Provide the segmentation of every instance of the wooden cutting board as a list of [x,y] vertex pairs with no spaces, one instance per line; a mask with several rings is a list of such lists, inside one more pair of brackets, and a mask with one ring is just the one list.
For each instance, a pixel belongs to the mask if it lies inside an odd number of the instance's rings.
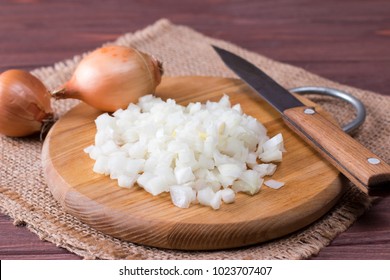
[[[130,189],[119,188],[115,181],[105,176],[93,173],[92,169],[94,162],[82,149],[94,143],[95,128],[94,121],[100,112],[84,104],[80,104],[71,110],[54,125],[45,140],[42,152],[42,162],[47,183],[53,195],[66,211],[97,230],[120,239],[135,243],[163,248],[195,250],[223,249],[249,245],[280,237],[305,227],[325,214],[335,203],[343,191],[341,178],[337,170],[325,161],[285,126],[279,114],[240,80],[208,77],[164,77],[162,83],[157,89],[156,95],[164,99],[173,98],[179,103],[184,105],[194,101],[219,100],[223,94],[229,94],[232,104],[240,103],[245,113],[258,119],[268,130],[269,137],[282,131],[287,151],[272,178],[286,183],[279,191],[263,186],[258,194],[251,196],[239,193],[234,204],[223,204],[218,211],[205,206],[193,205],[188,209],[181,209],[172,205],[168,193],[155,197],[137,186]],[[300,97],[306,104],[310,102]]]

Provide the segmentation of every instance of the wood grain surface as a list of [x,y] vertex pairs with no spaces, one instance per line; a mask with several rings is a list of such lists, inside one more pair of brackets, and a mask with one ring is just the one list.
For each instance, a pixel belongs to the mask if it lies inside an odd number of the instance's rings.
[[[142,0],[138,1],[112,0],[98,2],[90,0],[79,1],[3,0],[0,4],[0,72],[13,67],[29,70],[43,66],[49,66],[56,62],[94,48],[127,32],[133,32],[146,26],[163,17],[167,18],[175,23],[189,26],[207,35],[232,42],[243,47],[280,61],[295,65],[338,82],[390,96],[390,19],[389,15],[390,0],[363,0],[345,1],[301,0],[293,1],[283,0],[265,1],[249,0],[237,1],[223,0],[177,1],[173,0],[151,1]],[[385,197],[375,201],[373,207],[345,232],[341,234],[328,246],[322,249],[315,259],[390,259],[390,197]],[[79,257],[50,243],[40,241],[38,237],[23,226],[15,227],[6,215],[0,215],[0,259],[78,259]]]
[[153,196],[137,186],[130,189],[118,188],[116,181],[92,171],[94,163],[82,149],[94,143],[96,130],[94,122],[101,112],[83,103],[71,110],[53,126],[45,140],[42,152],[42,160],[45,177],[52,194],[59,201],[66,211],[98,230],[123,240],[150,246],[173,249],[198,250],[209,250],[241,247],[277,238],[304,227],[319,218],[335,204],[342,193],[343,187],[339,172],[285,125],[280,115],[257,94],[239,80],[210,77],[164,77],[155,94],[162,99],[174,98],[179,104],[186,105],[192,102],[218,101],[225,94],[229,96],[232,106],[239,103],[245,113],[255,118],[267,128],[269,137],[282,132],[285,147],[287,151],[272,178],[286,184],[278,191],[263,186],[257,194],[253,196],[238,194],[235,202],[231,204],[223,204],[218,211],[198,204],[185,209],[181,209],[173,205],[167,192],[158,196]]

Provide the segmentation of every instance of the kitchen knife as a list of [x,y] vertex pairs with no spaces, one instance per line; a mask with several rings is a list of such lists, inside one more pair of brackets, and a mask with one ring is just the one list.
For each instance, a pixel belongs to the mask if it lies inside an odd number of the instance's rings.
[[379,191],[390,189],[390,167],[387,163],[344,132],[336,125],[331,122],[316,111],[315,108],[306,106],[292,94],[254,65],[242,58],[226,50],[213,46],[214,49],[227,66],[241,78],[246,83],[259,94],[278,111],[280,112],[285,123],[304,140],[313,147],[361,190],[367,194],[375,194]]

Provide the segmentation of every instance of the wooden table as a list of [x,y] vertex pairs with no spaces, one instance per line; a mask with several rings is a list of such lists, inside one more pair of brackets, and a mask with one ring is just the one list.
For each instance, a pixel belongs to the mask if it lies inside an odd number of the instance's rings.
[[[0,4],[0,72],[13,67],[28,70],[38,67],[51,65],[56,62],[90,50],[127,32],[132,32],[143,28],[161,18],[168,18],[174,23],[189,26],[204,34],[231,42],[274,59],[301,67],[307,70],[344,84],[377,92],[386,95],[390,95],[390,0],[359,0],[349,1],[327,0],[298,0],[294,1],[282,0],[267,1],[247,0],[238,1],[228,0],[216,0],[188,1],[184,0],[144,1],[109,0],[105,1],[80,0],[60,1],[26,0],[2,0]],[[373,207],[350,228],[339,236],[313,259],[390,259],[390,196],[376,202]],[[0,259],[79,259],[79,257],[50,243],[42,241],[35,235],[22,227],[15,227],[9,217],[0,213]]]

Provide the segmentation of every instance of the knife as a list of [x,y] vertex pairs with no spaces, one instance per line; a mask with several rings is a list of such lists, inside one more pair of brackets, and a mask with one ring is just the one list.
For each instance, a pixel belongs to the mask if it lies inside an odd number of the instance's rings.
[[386,187],[390,187],[390,166],[382,159],[370,151],[343,131],[336,125],[320,114],[312,107],[306,106],[291,93],[254,65],[246,60],[226,50],[213,46],[214,49],[225,64],[256,92],[260,94],[267,102],[280,112],[285,123],[305,141],[321,154],[322,156],[332,164],[354,184],[365,193],[369,195],[375,195],[379,192],[386,191]]

